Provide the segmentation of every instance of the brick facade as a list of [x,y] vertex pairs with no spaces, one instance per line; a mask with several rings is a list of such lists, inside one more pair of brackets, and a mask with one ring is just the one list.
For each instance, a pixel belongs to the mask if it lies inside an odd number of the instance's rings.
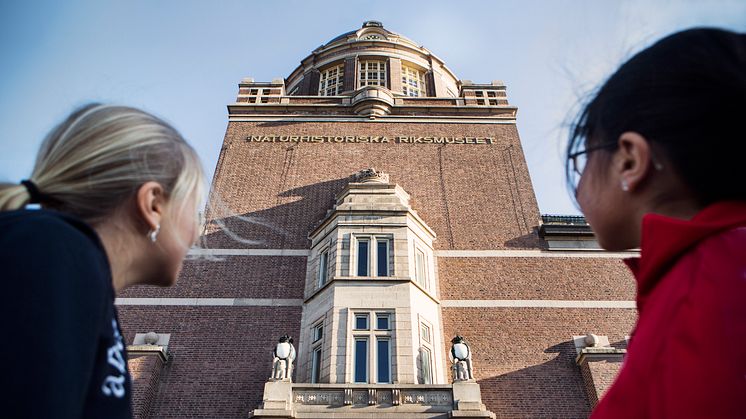
[[[301,329],[309,278],[315,278],[318,262],[309,263],[311,248],[309,236],[334,206],[336,198],[362,169],[371,168],[384,172],[411,197],[409,205],[437,236],[433,244],[437,276],[436,299],[440,306],[438,359],[443,360],[442,371],[447,371],[448,340],[456,334],[465,336],[472,348],[475,375],[485,407],[499,417],[585,417],[615,374],[613,362],[577,365],[573,335],[596,333],[608,336],[612,346],[621,348],[635,321],[635,310],[623,305],[634,299],[634,282],[620,259],[589,249],[568,253],[554,252],[539,234],[541,219],[515,122],[516,108],[509,105],[503,84],[476,85],[460,82],[432,53],[392,33],[387,41],[357,41],[360,31],[343,34],[308,57],[284,82],[273,102],[241,100],[262,83],[242,82],[236,103],[229,106],[229,121],[212,186],[202,247],[211,251],[197,252],[186,261],[178,283],[172,288],[139,287],[120,294],[119,313],[128,343],[139,332],[170,333],[170,360],[159,368],[151,358],[133,357],[129,365],[135,379],[135,407],[141,417],[245,417],[261,404],[264,385],[270,374],[272,347],[281,334],[308,338],[310,331]],[[361,53],[389,56],[389,88],[401,85],[401,63],[406,60],[426,69],[429,97],[410,98],[384,91],[394,99],[356,99],[356,56]],[[316,98],[319,80],[318,66],[328,66],[336,60],[344,66],[344,96]],[[496,105],[479,105],[477,92],[495,91]],[[310,368],[309,348],[296,344],[302,361],[296,368]],[[372,115],[355,113],[369,102]],[[588,308],[573,307],[572,302],[588,303]],[[305,369],[295,377],[310,377]]]

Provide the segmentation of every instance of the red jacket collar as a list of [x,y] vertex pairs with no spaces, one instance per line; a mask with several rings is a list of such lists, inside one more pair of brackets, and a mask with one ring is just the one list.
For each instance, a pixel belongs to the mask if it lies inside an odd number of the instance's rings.
[[652,290],[660,277],[678,258],[681,254],[707,237],[739,226],[746,226],[746,201],[725,201],[713,204],[702,210],[690,220],[677,219],[651,213],[644,216],[642,225],[641,248],[640,258],[632,258],[624,260],[635,276],[638,284],[638,309],[643,298]]

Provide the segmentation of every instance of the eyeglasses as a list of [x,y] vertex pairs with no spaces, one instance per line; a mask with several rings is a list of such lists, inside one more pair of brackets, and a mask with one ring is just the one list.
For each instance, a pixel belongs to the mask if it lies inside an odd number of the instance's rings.
[[614,142],[612,143],[605,143],[592,147],[587,148],[584,150],[573,153],[567,156],[572,166],[573,172],[578,175],[578,177],[582,175],[587,163],[588,158],[588,154],[594,151],[610,148],[618,144]]

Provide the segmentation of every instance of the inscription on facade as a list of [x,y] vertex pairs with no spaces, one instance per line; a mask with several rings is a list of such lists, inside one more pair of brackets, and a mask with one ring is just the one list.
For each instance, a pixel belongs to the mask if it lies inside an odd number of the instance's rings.
[[458,136],[443,137],[439,136],[395,136],[391,137],[383,136],[311,136],[305,135],[301,136],[293,135],[249,135],[244,139],[248,142],[257,143],[336,143],[393,143],[416,144],[485,144],[490,145],[495,143],[494,137]]

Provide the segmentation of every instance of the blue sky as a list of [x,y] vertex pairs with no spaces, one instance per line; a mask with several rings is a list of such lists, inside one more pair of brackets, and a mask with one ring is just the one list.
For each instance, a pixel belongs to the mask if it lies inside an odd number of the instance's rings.
[[580,100],[628,56],[670,32],[694,26],[714,26],[746,32],[746,2],[738,0],[690,1],[426,1],[202,1],[140,0],[118,1],[68,1],[2,0],[0,10],[0,180],[17,182],[30,174],[38,147],[45,134],[75,107],[91,101],[128,104],[153,112],[175,125],[197,149],[209,174],[213,173],[227,123],[226,105],[234,101],[240,79],[250,76],[261,82],[287,76],[312,50],[341,33],[359,28],[364,20],[381,20],[386,28],[422,44],[446,62],[459,78],[476,82],[505,81],[510,102],[519,107],[518,126],[541,213],[577,213],[564,188],[561,153],[568,121]]

